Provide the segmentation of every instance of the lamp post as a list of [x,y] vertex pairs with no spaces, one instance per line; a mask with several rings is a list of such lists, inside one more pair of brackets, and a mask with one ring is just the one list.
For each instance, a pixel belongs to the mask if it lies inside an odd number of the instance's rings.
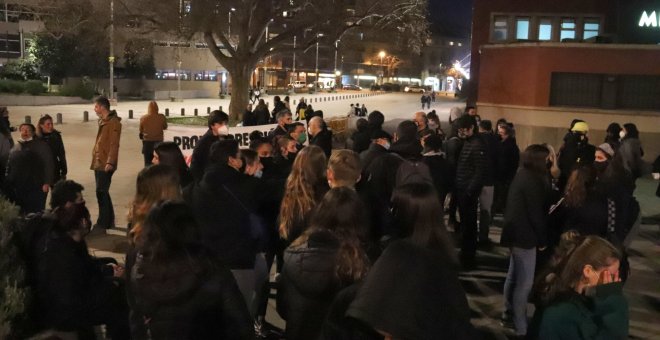
[[114,99],[114,63],[115,59],[114,54],[114,0],[110,0],[110,37],[109,74],[109,90],[110,94],[109,99],[112,100]]
[[341,40],[336,40],[335,42],[334,61],[334,72],[336,77],[335,78],[335,86],[338,86],[339,82],[338,81],[338,75],[339,73],[337,69],[337,62],[338,48],[338,44],[340,41]]
[[383,83],[385,72],[383,66],[384,66],[383,62],[383,58],[386,56],[386,52],[384,51],[380,51],[379,55],[380,59],[380,63],[382,71],[381,80],[381,86]]
[[319,44],[318,38],[323,37],[323,35],[322,33],[318,33],[317,35],[316,48],[316,54],[315,71],[316,77],[314,85],[314,92],[317,92],[318,90],[319,73],[318,64]]
[[230,41],[231,39],[231,19],[232,11],[233,13],[236,9],[232,7],[228,13],[228,37]]
[[293,45],[293,56],[292,75],[290,83],[294,85],[294,81],[297,80],[296,69],[296,50],[295,52],[296,46],[296,36],[294,36]]

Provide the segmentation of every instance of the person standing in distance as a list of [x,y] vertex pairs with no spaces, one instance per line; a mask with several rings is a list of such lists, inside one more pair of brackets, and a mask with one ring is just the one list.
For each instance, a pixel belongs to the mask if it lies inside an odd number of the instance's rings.
[[163,142],[164,138],[163,132],[167,127],[167,122],[164,115],[158,113],[158,106],[155,101],[151,101],[148,105],[148,109],[146,114],[140,118],[139,131],[139,136],[142,141],[142,151],[144,158],[145,167],[151,165],[152,163],[154,148],[157,143]]
[[96,187],[96,193],[99,209],[98,219],[91,233],[94,234],[105,234],[106,230],[113,227],[115,222],[115,218],[113,206],[109,191],[112,177],[117,168],[118,160],[118,152],[122,125],[116,111],[110,109],[110,103],[108,99],[102,96],[96,98],[94,102],[94,110],[99,118],[99,127],[93,151],[92,163],[90,169],[94,171]]

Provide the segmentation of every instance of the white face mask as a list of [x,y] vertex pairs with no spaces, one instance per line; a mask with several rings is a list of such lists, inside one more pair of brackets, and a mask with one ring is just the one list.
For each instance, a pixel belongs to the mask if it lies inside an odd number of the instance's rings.
[[619,133],[620,138],[622,139],[626,136],[626,132],[623,130],[622,129]]
[[257,178],[262,178],[263,174],[263,170],[261,169],[257,170],[256,170],[253,176]]
[[222,124],[217,130],[217,134],[220,136],[227,136],[229,133],[227,125]]
[[382,146],[387,150],[389,150],[391,145],[389,142],[387,142]]

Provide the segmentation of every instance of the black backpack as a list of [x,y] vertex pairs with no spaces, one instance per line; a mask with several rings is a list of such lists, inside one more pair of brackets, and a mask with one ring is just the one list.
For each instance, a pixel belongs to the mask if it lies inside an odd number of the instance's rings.
[[397,170],[396,175],[395,184],[395,188],[406,184],[413,183],[425,183],[433,185],[433,181],[431,176],[429,167],[421,161],[413,161],[401,158],[403,159]]

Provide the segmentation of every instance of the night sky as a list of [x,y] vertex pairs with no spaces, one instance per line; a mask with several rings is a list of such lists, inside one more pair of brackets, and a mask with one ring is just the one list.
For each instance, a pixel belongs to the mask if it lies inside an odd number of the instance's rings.
[[471,22],[472,0],[428,0],[431,25],[431,31],[445,36],[466,38],[470,36]]

